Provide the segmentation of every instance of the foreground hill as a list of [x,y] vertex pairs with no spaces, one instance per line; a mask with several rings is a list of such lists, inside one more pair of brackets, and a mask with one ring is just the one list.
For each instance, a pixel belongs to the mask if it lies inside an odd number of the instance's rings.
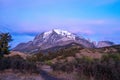
[[[52,67],[54,71],[55,72],[51,73],[59,77],[64,78],[67,80],[120,80],[120,71],[119,73],[120,69],[120,45],[115,46],[101,48],[91,49],[86,48],[78,50],[77,51],[78,52],[74,53],[75,51],[70,53],[69,50],[66,50],[63,54],[53,58],[54,59],[49,59],[49,63]],[[51,65],[50,63],[51,61]],[[66,53],[67,52],[69,53]]]
[[10,54],[6,55],[3,56],[8,57],[18,56],[22,57],[24,59],[28,58],[26,57],[30,55],[17,51],[11,51]]
[[[53,48],[49,48],[48,50],[48,54],[42,54],[42,52],[40,52],[36,54],[29,55],[29,56],[23,53],[19,52],[13,51],[7,56],[0,60],[0,65],[1,63],[0,69],[2,73],[2,75],[0,72],[0,79],[2,79],[7,80],[8,78],[12,80],[13,78],[16,80],[32,79],[39,80],[45,80],[43,79],[49,80],[49,77],[51,77],[51,79],[56,80],[54,79],[69,80],[118,80],[120,79],[119,75],[120,77],[120,45],[113,46],[109,47],[95,48],[87,48],[79,44],[75,43],[71,43],[65,46],[60,46]],[[50,66],[49,68],[52,69],[49,73],[40,71],[40,74],[42,74],[42,75],[38,75],[38,70],[42,67],[42,68],[46,70],[46,67],[44,66]],[[16,77],[20,76],[20,78],[19,79]],[[32,73],[37,73],[37,74],[31,74]],[[55,78],[53,77],[51,76],[55,76]],[[44,78],[40,77],[43,76]],[[47,78],[46,76],[47,73]],[[45,53],[44,51],[43,53]],[[48,71],[48,67],[47,68]],[[16,72],[17,70],[17,74]],[[29,72],[30,74],[28,74]],[[52,51],[54,52],[51,52]]]

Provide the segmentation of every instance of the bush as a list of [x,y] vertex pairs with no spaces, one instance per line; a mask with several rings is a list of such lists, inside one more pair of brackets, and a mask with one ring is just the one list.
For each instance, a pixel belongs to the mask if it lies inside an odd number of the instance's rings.
[[12,40],[12,36],[8,33],[0,33],[0,58],[3,57],[4,54],[9,54],[9,47],[10,49],[9,42],[13,41]]
[[107,54],[102,56],[102,61],[107,61],[111,59],[113,59],[115,61],[119,61],[120,59],[120,54],[116,53],[112,54]]
[[68,62],[60,63],[58,62],[52,65],[53,70],[57,70],[56,71],[58,70],[66,72],[70,72],[77,71],[78,75],[81,79],[82,80],[120,80],[120,54],[106,54],[108,55],[104,55],[101,59],[93,59],[89,57],[85,57],[84,55],[84,57],[80,59],[76,59],[77,62]]
[[49,60],[44,62],[46,63],[44,64],[48,65],[52,65],[52,62]]
[[51,65],[51,67],[54,69],[52,70],[59,71],[68,72],[68,73],[73,71],[74,67],[73,63],[63,62],[65,63],[56,63]]
[[35,64],[27,61],[22,58],[19,56],[15,56],[11,57],[6,57],[1,59],[0,62],[0,71],[2,71],[6,69],[19,70],[17,71],[23,72],[27,72],[32,73],[33,72],[37,73],[38,72],[37,68]]
[[92,60],[94,61],[87,63],[89,62],[83,59],[79,59],[78,62],[79,62],[77,66],[76,66],[79,76],[83,76],[81,75],[88,77],[89,79],[90,80],[120,80],[120,58],[119,54],[107,54],[109,55],[104,55],[101,60]]

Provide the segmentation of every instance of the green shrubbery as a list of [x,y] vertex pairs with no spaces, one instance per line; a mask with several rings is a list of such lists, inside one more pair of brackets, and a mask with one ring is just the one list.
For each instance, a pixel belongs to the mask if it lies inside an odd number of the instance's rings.
[[0,33],[0,60],[2,58],[4,54],[9,54],[9,50],[10,46],[9,47],[9,42],[12,41],[12,38],[10,34],[8,33]]
[[103,61],[108,61],[109,59],[113,59],[115,61],[119,61],[120,59],[120,54],[118,53],[114,53],[116,54],[111,54],[107,55],[109,54],[103,55],[102,60]]
[[47,60],[49,61],[45,61],[46,66],[47,65],[50,65],[51,67],[52,63],[51,60]]

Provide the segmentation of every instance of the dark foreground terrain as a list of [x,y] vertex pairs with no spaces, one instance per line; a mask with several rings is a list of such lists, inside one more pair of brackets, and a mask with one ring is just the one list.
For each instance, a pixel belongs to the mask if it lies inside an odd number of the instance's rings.
[[[0,80],[120,80],[120,47],[119,45],[117,46],[108,47],[93,49],[85,48],[81,48],[77,46],[72,46],[68,48],[61,49],[55,52],[50,52],[47,54],[39,53],[31,55],[24,55],[20,53],[15,55],[12,54],[13,52],[8,56],[4,56],[4,57],[0,59]],[[15,53],[17,53],[16,51]]]

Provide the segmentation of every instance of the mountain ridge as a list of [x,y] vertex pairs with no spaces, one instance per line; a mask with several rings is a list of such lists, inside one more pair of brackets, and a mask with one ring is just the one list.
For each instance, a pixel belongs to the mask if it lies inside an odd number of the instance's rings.
[[[21,43],[16,46],[13,50],[14,51],[26,52],[30,53],[33,52],[33,53],[37,51],[44,50],[54,47],[59,46],[63,46],[67,45],[71,43],[76,43],[81,45],[86,48],[96,48],[96,45],[93,44],[95,43],[88,40],[83,37],[79,36],[64,30],[56,29],[54,29],[46,32],[44,32],[42,33],[37,35],[33,40],[34,41],[30,41],[26,43]],[[112,44],[108,45],[111,46],[111,45]]]

